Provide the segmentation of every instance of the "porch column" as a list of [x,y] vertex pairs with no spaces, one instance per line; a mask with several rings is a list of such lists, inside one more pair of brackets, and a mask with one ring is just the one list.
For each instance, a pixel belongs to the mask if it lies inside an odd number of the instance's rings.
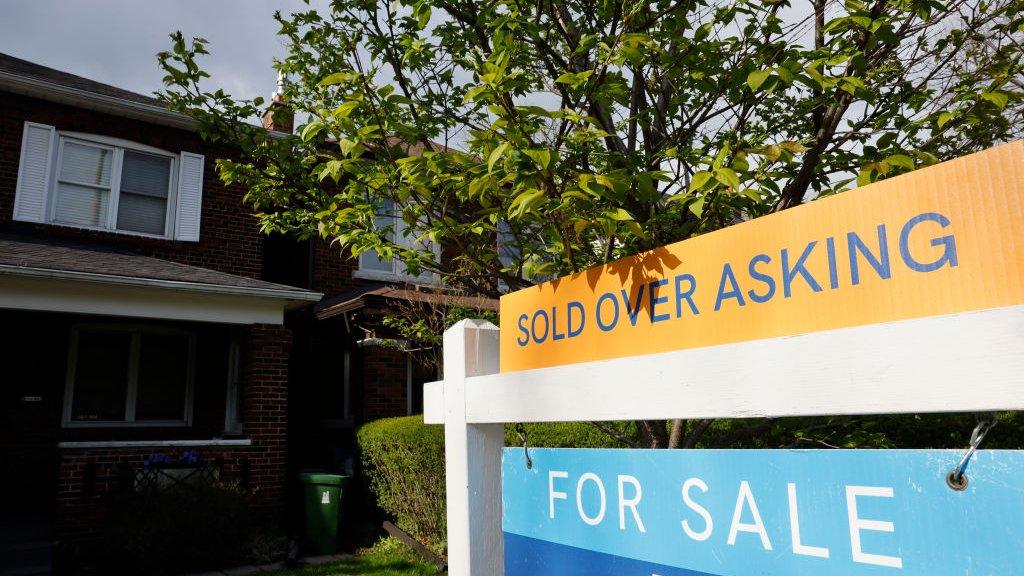
[[292,341],[291,331],[282,325],[258,324],[252,326],[244,346],[243,417],[244,434],[252,440],[252,453],[249,465],[249,487],[255,491],[253,503],[255,508],[271,517],[280,517],[283,512],[285,496],[284,492],[286,469],[288,359]]

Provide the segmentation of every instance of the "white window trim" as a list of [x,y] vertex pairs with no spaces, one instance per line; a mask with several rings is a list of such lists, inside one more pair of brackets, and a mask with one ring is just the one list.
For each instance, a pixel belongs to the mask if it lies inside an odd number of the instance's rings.
[[[179,155],[168,151],[122,139],[74,132],[57,131],[54,145],[55,149],[50,153],[53,158],[47,192],[46,223],[54,225],[107,232],[125,235],[164,239],[173,239],[177,201]],[[62,222],[56,219],[56,197],[65,141],[106,148],[112,151],[112,161],[106,226],[90,226],[76,223]],[[165,231],[162,235],[135,231],[118,229],[116,225],[120,192],[121,167],[125,150],[168,158],[171,162],[170,167],[169,186],[165,219]],[[93,186],[99,188],[106,188],[101,186]]]
[[[192,425],[196,355],[196,336],[194,332],[160,327],[120,324],[80,324],[72,327],[70,337],[62,424],[63,428],[133,428],[156,427],[187,427]],[[84,331],[91,332],[127,332],[132,334],[131,356],[129,360],[129,377],[127,385],[124,420],[100,421],[80,421],[72,420],[75,378],[76,374],[79,332]],[[138,370],[139,346],[142,334],[167,334],[188,336],[189,340],[184,410],[184,420],[157,420],[135,421],[135,417],[138,381],[137,376]]]

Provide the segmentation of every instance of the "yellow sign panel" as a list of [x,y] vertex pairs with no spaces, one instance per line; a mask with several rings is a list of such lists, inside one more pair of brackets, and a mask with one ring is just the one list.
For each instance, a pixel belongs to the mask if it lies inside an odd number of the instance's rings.
[[1015,142],[667,246],[501,297],[501,372],[506,372],[723,344],[952,313],[1024,304],[1024,142]]

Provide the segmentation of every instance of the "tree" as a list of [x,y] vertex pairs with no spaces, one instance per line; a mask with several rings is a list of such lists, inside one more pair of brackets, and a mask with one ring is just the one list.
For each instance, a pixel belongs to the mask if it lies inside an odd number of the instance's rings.
[[[539,0],[397,0],[388,4],[367,0],[334,0],[327,11],[275,16],[290,53],[275,66],[290,78],[284,96],[304,122],[295,136],[272,135],[246,123],[264,104],[199,88],[206,77],[197,59],[206,52],[206,41],[173,34],[173,49],[160,55],[170,105],[199,119],[205,137],[229,142],[241,150],[238,159],[217,161],[221,179],[243,184],[265,230],[329,237],[354,254],[370,251],[402,260],[411,271],[432,270],[449,288],[489,296],[622,257],[979,149],[1020,135],[1024,121],[1024,7],[1016,0],[810,0],[689,1]],[[651,445],[680,445],[709,426],[676,422],[671,434],[657,424],[645,425]],[[377,215],[391,209],[402,216],[402,238],[392,226],[377,227]],[[439,257],[427,243],[451,247]]]

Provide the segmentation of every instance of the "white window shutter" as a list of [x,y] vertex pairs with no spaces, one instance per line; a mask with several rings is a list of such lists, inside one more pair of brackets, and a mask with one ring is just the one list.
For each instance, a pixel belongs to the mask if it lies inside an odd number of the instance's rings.
[[204,165],[204,156],[187,152],[181,152],[180,160],[175,220],[175,240],[199,242],[202,202],[202,196]]
[[50,186],[51,162],[56,134],[54,127],[26,121],[24,127],[13,215],[14,220],[37,222],[46,221],[47,198]]

